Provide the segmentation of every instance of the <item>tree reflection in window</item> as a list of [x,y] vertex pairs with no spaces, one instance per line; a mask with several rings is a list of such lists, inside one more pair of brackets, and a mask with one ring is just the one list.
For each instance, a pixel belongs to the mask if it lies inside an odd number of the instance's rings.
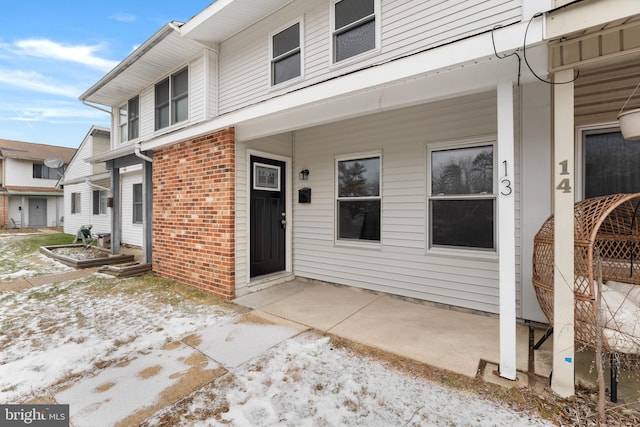
[[338,239],[380,241],[380,157],[373,157],[353,160],[338,161]]
[[493,189],[493,146],[487,146],[436,151],[432,151],[432,195],[471,194],[492,193]]

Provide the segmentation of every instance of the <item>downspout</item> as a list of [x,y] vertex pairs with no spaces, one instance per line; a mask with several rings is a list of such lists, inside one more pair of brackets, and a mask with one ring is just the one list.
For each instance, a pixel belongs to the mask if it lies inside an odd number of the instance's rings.
[[109,188],[98,185],[92,182],[87,178],[85,181],[85,183],[92,187],[98,188],[98,189],[110,192],[112,192],[113,191]]
[[135,146],[134,153],[135,155],[141,159],[142,159],[150,163],[153,163],[153,159],[150,157],[146,155],[141,153],[140,144],[138,144]]

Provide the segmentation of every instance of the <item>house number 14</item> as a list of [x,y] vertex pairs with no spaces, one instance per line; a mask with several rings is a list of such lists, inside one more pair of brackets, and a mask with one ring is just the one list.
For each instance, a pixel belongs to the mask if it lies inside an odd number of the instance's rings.
[[[557,190],[561,190],[564,193],[571,193],[572,187],[571,187],[569,178],[565,178],[560,181],[560,182],[556,187]],[[561,167],[561,170],[560,175],[571,175],[568,171],[568,160],[564,160],[558,163]]]

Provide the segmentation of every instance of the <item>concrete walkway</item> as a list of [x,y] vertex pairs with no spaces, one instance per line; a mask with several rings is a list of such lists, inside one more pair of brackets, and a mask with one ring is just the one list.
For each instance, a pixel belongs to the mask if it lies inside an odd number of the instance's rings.
[[[490,372],[496,369],[499,359],[499,320],[497,316],[478,314],[440,307],[429,303],[411,301],[399,297],[365,291],[357,288],[329,284],[301,279],[291,281],[239,297],[234,302],[261,312],[265,312],[318,330],[383,350],[439,368],[448,370],[470,377],[478,376],[478,369],[486,362],[490,363]],[[522,372],[521,385],[526,385],[527,381],[525,373],[528,368],[528,326],[517,325],[517,369]],[[495,381],[515,385],[514,382],[496,377]]]
[[60,273],[43,275],[24,278],[6,281],[0,281],[0,292],[17,291],[37,286],[41,286],[47,284],[53,284],[88,276],[92,274],[98,270],[98,267],[94,268],[91,268],[67,271]]

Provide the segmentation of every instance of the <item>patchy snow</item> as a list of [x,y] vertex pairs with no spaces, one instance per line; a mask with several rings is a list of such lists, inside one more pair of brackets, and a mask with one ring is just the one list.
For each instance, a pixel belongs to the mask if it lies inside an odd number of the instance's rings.
[[[251,318],[230,307],[200,303],[179,293],[135,281],[140,279],[118,279],[100,274],[92,274],[85,278],[0,294],[0,403],[21,403],[45,399],[70,405],[71,421],[74,426],[109,426],[121,422],[127,425],[240,426],[417,426],[458,425],[481,426],[544,426],[553,424],[468,393],[404,374],[378,360],[364,357],[344,348],[335,348],[329,339],[302,328],[250,322]],[[23,268],[18,269],[1,274],[16,274]]]

